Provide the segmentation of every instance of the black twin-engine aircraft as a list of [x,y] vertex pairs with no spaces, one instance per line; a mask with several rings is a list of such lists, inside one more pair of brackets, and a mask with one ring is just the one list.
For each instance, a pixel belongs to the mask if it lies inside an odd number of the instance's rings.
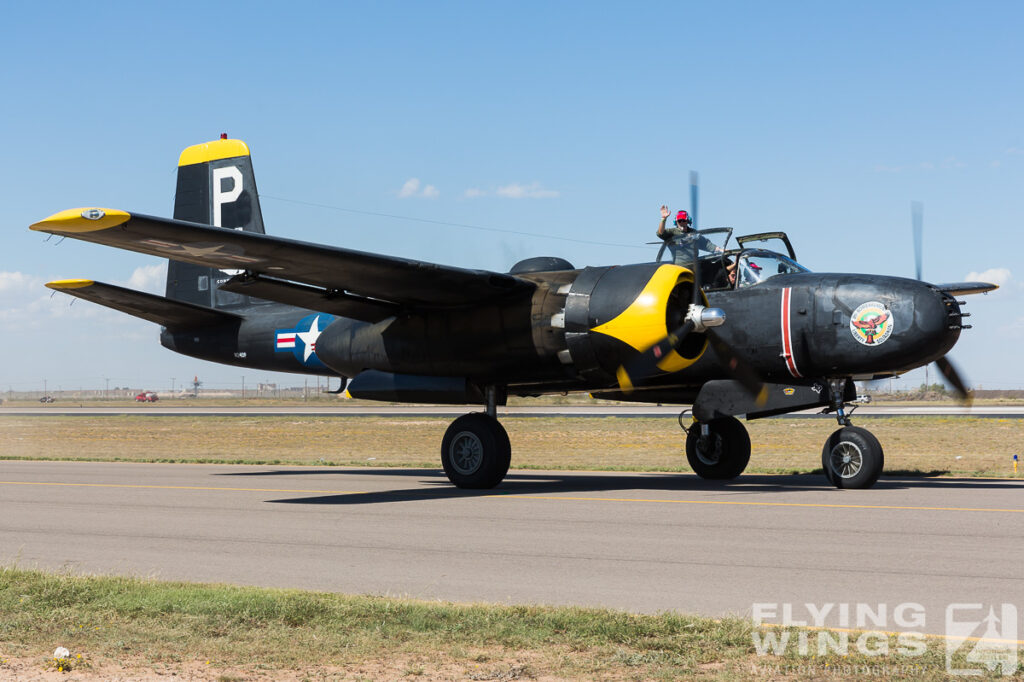
[[[485,409],[456,418],[443,437],[441,459],[449,480],[462,488],[490,488],[501,482],[510,464],[511,444],[495,413],[509,396],[586,391],[598,398],[693,405],[686,440],[687,461],[705,479],[731,479],[741,474],[750,459],[750,439],[737,414],[750,419],[818,407],[835,413],[840,425],[823,446],[822,463],[828,479],[840,488],[866,488],[876,481],[883,468],[883,448],[870,432],[850,425],[847,404],[857,400],[854,380],[890,377],[935,361],[963,396],[967,389],[945,356],[965,328],[959,295],[993,290],[986,282],[934,285],[910,279],[872,275],[812,273],[799,264],[784,233],[765,233],[737,239],[738,248],[726,248],[731,229],[702,230],[704,251],[681,238],[662,249],[672,260],[623,265],[577,268],[562,258],[540,257],[520,261],[506,273],[466,269],[266,236],[248,147],[242,141],[223,138],[187,148],[180,155],[173,220],[103,208],[75,208],[33,224],[31,229],[168,258],[166,297],[83,279],[53,281],[46,286],[162,325],[160,341],[168,349],[201,359],[255,369],[341,377],[351,397],[387,401],[485,405]],[[783,242],[785,254],[762,247],[769,239]]]

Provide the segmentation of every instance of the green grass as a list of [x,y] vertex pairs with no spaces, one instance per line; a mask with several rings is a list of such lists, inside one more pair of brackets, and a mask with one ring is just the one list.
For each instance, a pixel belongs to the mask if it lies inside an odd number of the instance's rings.
[[9,567],[0,569],[0,660],[14,658],[46,667],[55,645],[67,646],[79,667],[99,670],[192,670],[209,664],[210,679],[227,676],[244,678],[247,671],[312,671],[321,674],[363,670],[372,678],[453,676],[474,679],[509,679],[527,677],[637,679],[699,677],[718,679],[757,676],[761,666],[806,667],[812,672],[780,675],[775,677],[816,678],[841,666],[908,666],[906,671],[879,679],[942,679],[944,672],[943,642],[930,639],[923,657],[898,656],[894,639],[888,656],[865,656],[851,646],[850,655],[801,656],[793,646],[782,656],[757,656],[750,622],[736,618],[717,620],[676,614],[640,615],[597,609],[439,603],[365,596],[48,573]]

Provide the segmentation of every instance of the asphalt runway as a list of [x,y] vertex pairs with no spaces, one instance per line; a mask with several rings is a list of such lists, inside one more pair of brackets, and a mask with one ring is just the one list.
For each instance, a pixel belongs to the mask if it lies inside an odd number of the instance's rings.
[[[513,471],[500,488],[482,493],[458,491],[436,470],[0,461],[0,563],[29,567],[447,600],[604,606],[643,612],[672,610],[716,616],[750,614],[755,603],[775,604],[778,623],[788,602],[796,619],[811,605],[844,604],[889,609],[882,630],[901,630],[892,613],[899,604],[913,604],[917,631],[942,633],[945,610],[951,603],[1015,604],[1024,613],[1024,482],[986,479],[884,479],[870,491],[839,491],[817,476],[746,476],[728,485],[706,482],[689,475]],[[832,626],[850,626],[837,607],[823,622]]]

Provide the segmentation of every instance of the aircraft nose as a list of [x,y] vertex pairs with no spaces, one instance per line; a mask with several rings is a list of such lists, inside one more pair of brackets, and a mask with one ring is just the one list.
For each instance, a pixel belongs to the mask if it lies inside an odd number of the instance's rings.
[[925,283],[910,279],[890,277],[842,275],[820,284],[815,296],[815,330],[809,362],[823,375],[869,375],[902,372],[925,365],[945,355],[959,339],[961,311],[955,299]]

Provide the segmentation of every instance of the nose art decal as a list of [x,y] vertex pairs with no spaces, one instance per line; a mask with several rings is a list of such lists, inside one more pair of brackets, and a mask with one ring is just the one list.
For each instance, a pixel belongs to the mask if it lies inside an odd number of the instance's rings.
[[892,312],[884,304],[874,301],[869,301],[859,306],[851,315],[850,327],[851,333],[856,340],[862,344],[869,346],[881,345],[891,336],[894,326],[894,320]]

